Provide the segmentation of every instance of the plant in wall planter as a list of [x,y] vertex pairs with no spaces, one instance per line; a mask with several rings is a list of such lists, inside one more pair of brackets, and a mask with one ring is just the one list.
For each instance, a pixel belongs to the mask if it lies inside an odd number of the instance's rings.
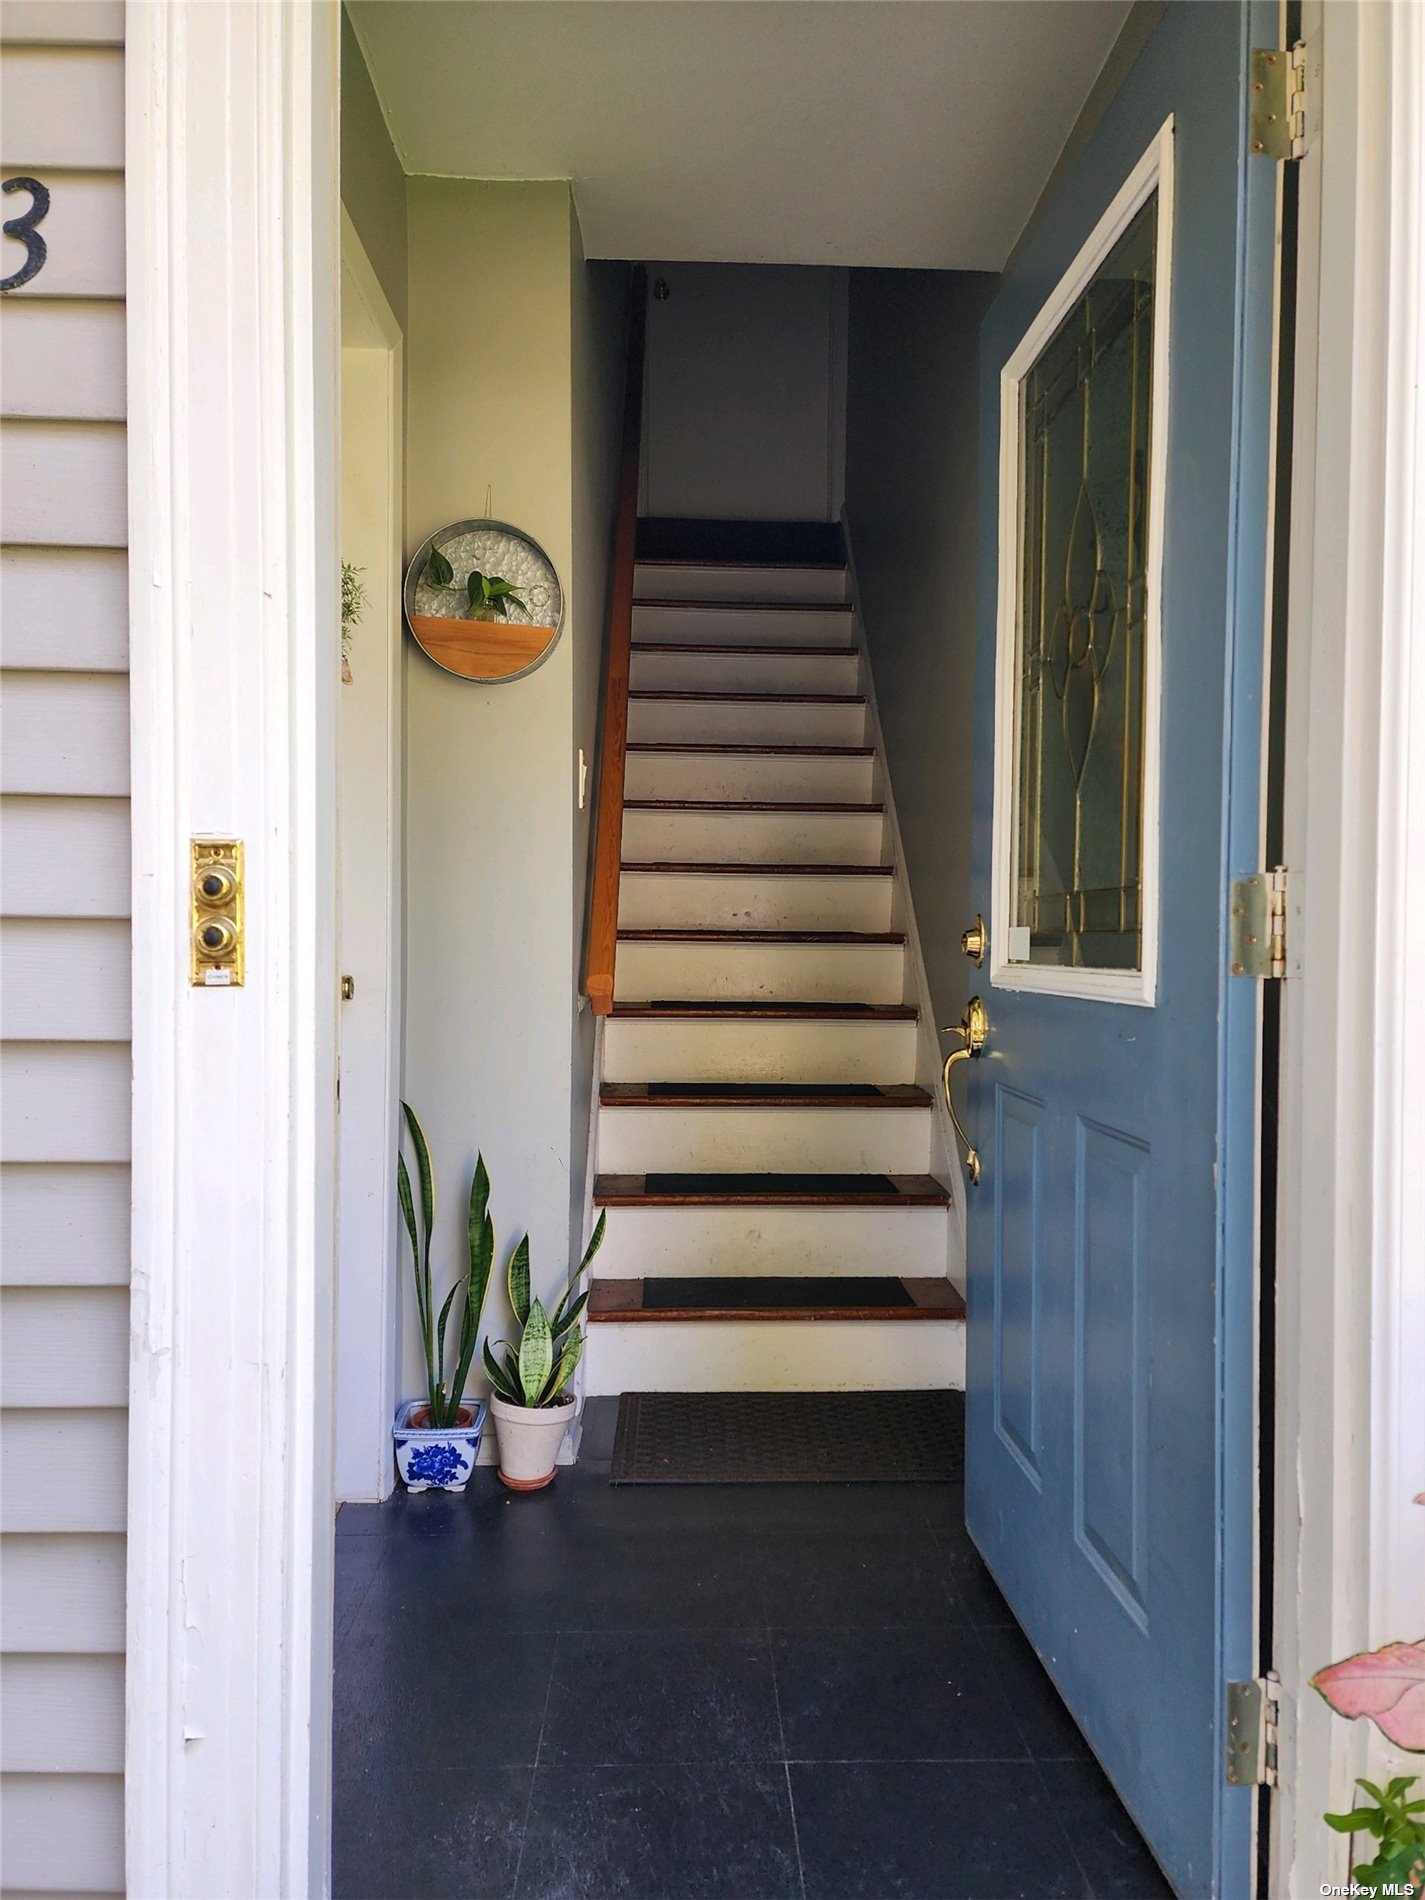
[[507,1341],[483,1345],[484,1364],[492,1386],[491,1408],[496,1422],[500,1456],[499,1475],[509,1489],[528,1492],[546,1487],[554,1477],[558,1454],[573,1413],[573,1396],[566,1390],[580,1360],[584,1339],[577,1327],[590,1295],[576,1290],[604,1238],[606,1216],[601,1214],[581,1261],[551,1314],[530,1292],[529,1238],[526,1234],[510,1258],[507,1277],[510,1305],[522,1333],[517,1346]]
[[[411,1246],[416,1300],[426,1368],[426,1396],[404,1402],[398,1410],[393,1431],[398,1472],[411,1492],[434,1488],[463,1492],[475,1465],[485,1419],[484,1403],[463,1400],[490,1281],[495,1249],[493,1224],[488,1211],[489,1179],[482,1156],[478,1156],[471,1184],[468,1221],[468,1267],[436,1310],[430,1255],[435,1209],[434,1177],[427,1141],[414,1110],[401,1104],[415,1154],[420,1195],[420,1222],[404,1155],[398,1155],[397,1184],[402,1215]],[[452,1376],[446,1377],[448,1327],[463,1292],[456,1361]]]
[[426,585],[448,591],[465,592],[469,611],[462,617],[478,621],[507,619],[511,605],[525,611],[527,604],[510,581],[472,567],[463,583],[456,586],[452,564],[439,549],[431,548],[424,576]]

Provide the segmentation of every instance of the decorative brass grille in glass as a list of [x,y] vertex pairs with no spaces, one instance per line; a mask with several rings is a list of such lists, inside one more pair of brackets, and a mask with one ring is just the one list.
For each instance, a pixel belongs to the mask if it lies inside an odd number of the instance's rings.
[[1144,745],[1144,662],[1157,194],[1140,210],[1022,382],[1020,451],[1021,565],[1017,635],[1016,805],[1012,905],[1014,924],[1027,931],[1030,964],[1118,970],[1141,969]]

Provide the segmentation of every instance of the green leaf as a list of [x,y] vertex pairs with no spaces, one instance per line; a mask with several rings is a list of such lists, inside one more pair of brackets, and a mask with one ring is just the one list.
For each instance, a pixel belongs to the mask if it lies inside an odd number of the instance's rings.
[[427,560],[424,576],[426,583],[433,587],[447,588],[453,584],[453,570],[449,561],[438,549],[432,548]]
[[546,1385],[539,1401],[541,1405],[550,1405],[556,1400],[572,1376],[580,1360],[584,1344],[583,1335],[575,1335],[565,1347]]
[[586,1291],[578,1297],[566,1313],[562,1307],[553,1320],[551,1329],[557,1346],[562,1338],[577,1322],[588,1303],[590,1293]]
[[535,1299],[530,1307],[519,1349],[519,1370],[521,1387],[530,1406],[537,1404],[553,1365],[553,1342],[548,1317],[541,1303]]
[[501,618],[508,618],[506,601],[498,596],[489,598],[488,605],[491,612]]
[[485,1369],[493,1390],[505,1401],[517,1405],[523,1404],[522,1395],[517,1385],[495,1358],[488,1339],[482,1345],[482,1356]]
[[[448,1319],[455,1300],[462,1284],[458,1282],[450,1289],[439,1314],[436,1357],[435,1362],[443,1396],[445,1392],[446,1335]],[[452,1405],[448,1415],[431,1422],[444,1425],[454,1423],[454,1406]],[[452,1394],[457,1403],[459,1395]]]
[[507,1268],[507,1281],[510,1304],[517,1323],[523,1328],[529,1318],[530,1306],[530,1246],[528,1233],[519,1243],[512,1254]]
[[487,592],[490,597],[514,595],[515,591],[513,584],[507,580],[499,577],[490,577],[487,582]]
[[458,1408],[473,1359],[481,1320],[488,1295],[495,1254],[495,1237],[493,1223],[488,1211],[489,1177],[482,1156],[479,1152],[472,1180],[467,1230],[469,1266],[466,1282],[466,1304],[463,1312],[460,1350],[452,1391],[453,1401]]
[[1327,1825],[1334,1830],[1341,1833],[1351,1833],[1365,1831],[1377,1817],[1377,1810],[1371,1809],[1359,1808],[1344,1814],[1325,1814],[1323,1818]]
[[[408,1227],[413,1249],[413,1268],[423,1351],[426,1363],[428,1399],[434,1416],[439,1397],[439,1377],[444,1368],[436,1363],[432,1330],[433,1302],[430,1253],[434,1216],[434,1175],[428,1145],[418,1118],[408,1103],[401,1103],[416,1155],[421,1197],[422,1232],[418,1246],[414,1208],[409,1212]],[[401,1157],[398,1169],[398,1193],[404,1175],[406,1199],[410,1198],[409,1175]]]
[[467,579],[466,588],[470,607],[475,608],[483,604],[484,596],[484,577],[476,570],[472,570]]
[[606,1229],[606,1211],[602,1211],[576,1273],[573,1277],[574,1281],[588,1268],[603,1243]]

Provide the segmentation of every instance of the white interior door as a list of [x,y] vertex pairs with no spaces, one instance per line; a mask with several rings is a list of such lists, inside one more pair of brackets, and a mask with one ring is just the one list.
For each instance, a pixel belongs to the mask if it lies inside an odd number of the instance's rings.
[[336,1490],[339,1499],[379,1499],[393,1484],[389,1430],[395,1405],[400,1316],[394,1171],[399,1094],[400,954],[399,910],[401,340],[399,329],[349,221],[343,220],[341,396],[341,558],[358,568],[367,603],[351,637],[350,678],[341,686],[339,706],[339,957],[345,991],[341,1009],[336,1398]]

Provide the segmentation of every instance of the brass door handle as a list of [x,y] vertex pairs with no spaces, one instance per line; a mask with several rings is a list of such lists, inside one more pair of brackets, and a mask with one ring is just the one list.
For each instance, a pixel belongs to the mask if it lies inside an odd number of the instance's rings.
[[964,1046],[951,1052],[945,1060],[941,1076],[946,1104],[955,1132],[966,1151],[966,1172],[971,1187],[978,1185],[981,1173],[981,1160],[959,1119],[954,1105],[951,1083],[952,1070],[956,1063],[976,1059],[983,1055],[988,1039],[988,1017],[982,999],[977,995],[970,998],[961,1021],[958,1025],[948,1026],[943,1033],[957,1033],[962,1036]]
[[962,953],[976,965],[977,969],[982,966],[988,940],[986,924],[982,914],[977,914],[973,924],[962,933],[961,940]]

